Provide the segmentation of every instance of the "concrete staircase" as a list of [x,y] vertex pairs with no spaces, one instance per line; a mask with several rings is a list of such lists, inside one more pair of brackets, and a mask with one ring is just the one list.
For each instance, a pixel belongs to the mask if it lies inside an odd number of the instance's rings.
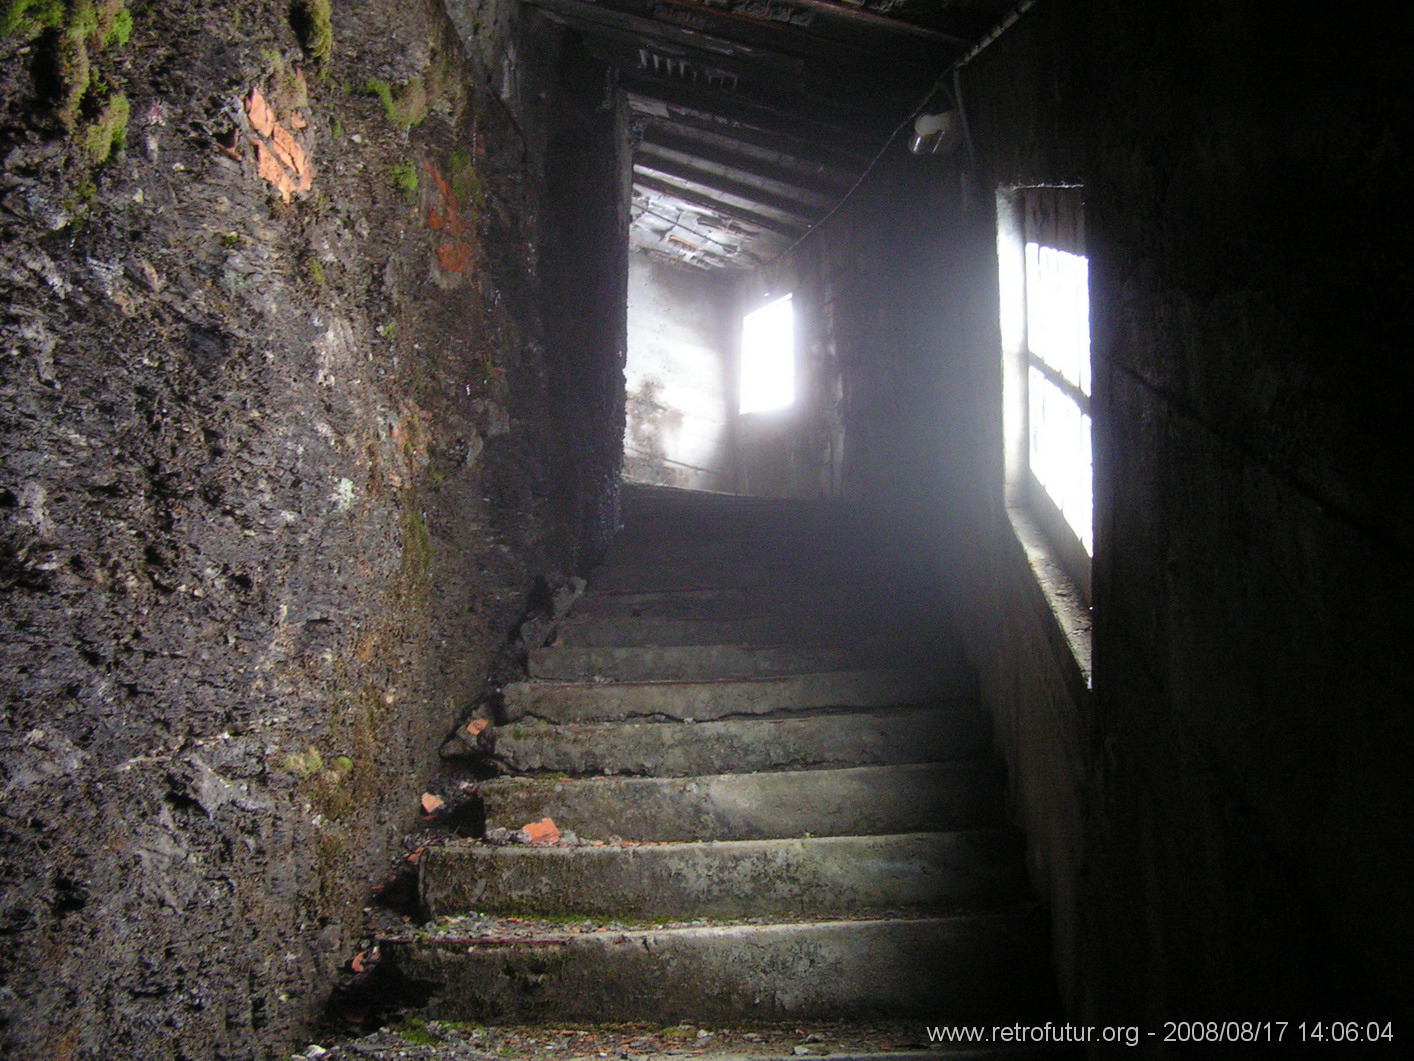
[[[1055,1019],[1044,917],[1026,890],[1021,837],[1004,822],[1003,771],[991,755],[989,729],[957,638],[938,621],[936,595],[899,555],[870,541],[837,506],[629,487],[620,539],[548,646],[530,654],[530,679],[508,687],[493,743],[501,775],[479,786],[490,836],[548,818],[569,835],[554,844],[455,842],[427,848],[419,864],[422,899],[435,922],[429,930],[381,941],[384,960],[431,991],[430,1018],[495,1024],[644,1021],[662,1025],[889,1018],[915,1023],[920,1046],[926,1025],[1009,1024]],[[1043,1056],[1011,1050],[976,1056]]]

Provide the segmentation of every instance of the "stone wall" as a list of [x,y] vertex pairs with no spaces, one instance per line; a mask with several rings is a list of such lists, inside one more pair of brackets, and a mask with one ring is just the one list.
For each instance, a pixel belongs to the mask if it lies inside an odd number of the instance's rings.
[[1410,423],[1386,381],[1398,372],[1412,319],[1403,287],[1411,230],[1384,206],[1410,178],[1410,86],[1396,39],[1408,34],[1411,20],[1370,5],[1334,23],[1272,3],[1147,11],[1084,3],[1052,15],[1070,19],[1068,66],[1050,84],[1060,138],[1083,142],[1094,294],[1097,450],[1096,669],[1084,932],[1091,1007],[1100,1016],[1132,1012],[1152,1021],[1197,1012],[1238,1019],[1285,1010],[1298,1020],[1406,1017],[1414,954],[1410,880],[1395,864],[1414,821],[1404,765],[1414,748],[1409,691],[1410,492],[1402,486]]
[[574,546],[582,564],[598,558],[617,528],[625,407],[623,370],[626,356],[627,236],[631,182],[628,107],[609,70],[579,45],[575,35],[539,15],[533,16],[523,38],[525,111],[534,142],[543,143],[544,217],[540,297],[546,332],[549,406],[541,411],[556,428],[558,445],[553,455],[557,478],[550,500],[557,519],[578,529]]
[[[592,265],[547,259],[542,145],[559,137],[553,81],[526,107],[466,52],[438,3],[346,3],[267,2],[9,4],[0,51],[0,338],[0,792],[0,1037],[15,1057],[280,1057],[320,1020],[336,975],[358,947],[373,886],[389,876],[444,732],[515,667],[507,639],[537,575],[573,570],[612,524],[621,414],[614,412],[623,321],[611,250]],[[540,319],[543,288],[595,284],[603,299],[578,309],[594,337],[570,350]],[[584,142],[613,182],[623,124],[612,105]],[[597,185],[576,206],[598,233],[622,232],[621,203]],[[466,33],[508,34],[513,4],[501,2]]]

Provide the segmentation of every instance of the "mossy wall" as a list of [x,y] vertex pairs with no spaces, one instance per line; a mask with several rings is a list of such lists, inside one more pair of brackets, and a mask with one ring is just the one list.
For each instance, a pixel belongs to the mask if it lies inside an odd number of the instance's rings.
[[[11,4],[0,44],[0,404],[0,790],[1,1039],[17,1058],[272,1057],[309,1040],[340,969],[358,948],[372,891],[398,862],[443,734],[514,668],[508,638],[536,576],[575,568],[613,492],[560,464],[576,441],[608,468],[622,430],[610,402],[563,421],[563,358],[548,344],[540,309],[545,207],[536,114],[495,90],[437,2],[121,2]],[[583,208],[613,232],[619,204],[597,198]],[[612,334],[623,304],[585,307]],[[505,41],[514,4],[499,3],[492,25]],[[615,158],[612,121],[591,151]],[[366,86],[388,85],[390,107]]]

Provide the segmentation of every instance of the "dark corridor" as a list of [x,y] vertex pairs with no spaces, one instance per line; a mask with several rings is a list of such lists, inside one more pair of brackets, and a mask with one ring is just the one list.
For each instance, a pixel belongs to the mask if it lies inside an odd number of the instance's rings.
[[[1411,883],[1411,515],[1402,365],[1409,342],[1410,37],[1412,15],[1400,6],[981,0],[8,0],[0,19],[0,1041],[15,1058],[281,1058],[311,1042],[379,927],[378,889],[416,851],[426,792],[451,769],[441,752],[527,673],[526,634],[606,555],[622,520],[625,426],[670,405],[663,389],[624,386],[631,276],[711,293],[722,409],[736,401],[736,330],[745,311],[789,291],[795,311],[794,402],[780,412],[723,412],[699,464],[722,489],[847,505],[929,574],[919,591],[955,617],[1006,776],[1004,813],[1026,836],[1026,879],[1045,907],[1060,1012],[1075,1023],[1145,1029],[1144,1057],[1208,1056],[1224,1047],[1164,1038],[1165,1022],[1285,1022],[1281,1051],[1355,1057],[1349,1031],[1408,1033],[1414,953]],[[1034,244],[1087,267],[1089,361],[1083,374],[1013,335],[1008,271]],[[1073,493],[1058,485],[1030,426],[1084,418],[1093,492],[1077,529]],[[1382,1035],[1357,1052],[1401,1051]]]

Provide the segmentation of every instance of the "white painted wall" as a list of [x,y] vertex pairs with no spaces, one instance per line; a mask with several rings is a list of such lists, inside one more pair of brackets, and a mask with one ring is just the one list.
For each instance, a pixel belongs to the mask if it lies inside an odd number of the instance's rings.
[[626,388],[627,395],[624,474],[629,480],[694,489],[729,491],[735,487],[733,449],[735,337],[731,282],[719,274],[663,263],[641,252],[629,255]]

